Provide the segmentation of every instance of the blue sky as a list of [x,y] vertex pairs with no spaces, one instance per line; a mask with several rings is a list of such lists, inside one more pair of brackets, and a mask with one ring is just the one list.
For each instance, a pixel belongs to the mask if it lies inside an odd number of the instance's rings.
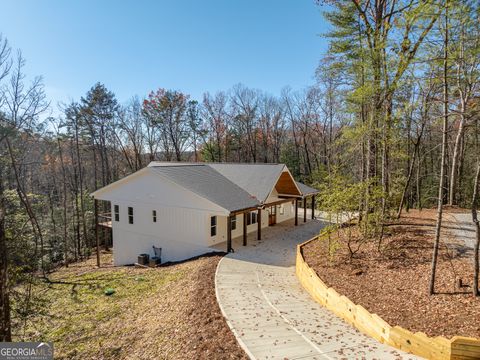
[[78,100],[95,82],[100,81],[116,94],[122,104],[134,95],[145,96],[149,91],[162,87],[184,91],[200,101],[204,91],[214,92],[227,89],[239,82],[277,95],[284,86],[299,89],[313,83],[314,71],[322,54],[326,51],[327,43],[320,35],[328,29],[321,13],[322,9],[311,0],[206,0],[202,1],[88,0],[2,0],[0,15],[0,32],[9,39],[12,47],[21,49],[27,61],[26,71],[28,75],[43,75],[46,91],[54,106],[59,101]]

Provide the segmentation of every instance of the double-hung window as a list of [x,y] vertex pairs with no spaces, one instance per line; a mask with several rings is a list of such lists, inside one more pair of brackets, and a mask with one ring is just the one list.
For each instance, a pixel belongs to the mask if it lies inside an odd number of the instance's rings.
[[211,237],[212,237],[216,236],[217,232],[217,217],[215,216],[211,216]]
[[157,214],[156,210],[152,210],[152,219],[155,224],[157,221]]
[[235,215],[229,219],[232,219],[230,220],[231,222],[231,230],[235,230],[236,229],[236,225],[237,221],[236,215]]
[[128,207],[128,218],[129,224],[133,224],[134,222],[134,220],[133,207]]
[[114,220],[117,222],[119,222],[119,215],[120,217],[119,210],[119,205],[114,205]]

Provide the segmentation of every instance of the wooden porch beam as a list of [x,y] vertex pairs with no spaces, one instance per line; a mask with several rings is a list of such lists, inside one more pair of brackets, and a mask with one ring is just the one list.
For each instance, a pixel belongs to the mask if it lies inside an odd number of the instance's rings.
[[295,199],[295,226],[299,225],[298,224],[298,199]]
[[261,209],[258,209],[257,222],[257,240],[261,240],[261,222]]
[[96,248],[96,252],[97,262],[97,266],[100,267],[100,250],[99,233],[98,214],[98,200],[96,199],[94,199],[94,210],[95,224],[95,228]]
[[307,199],[305,196],[303,199],[304,216],[303,222],[305,223],[307,218],[307,212],[306,214],[307,206]]
[[311,218],[312,220],[315,219],[315,195],[312,195],[311,206],[312,211]]
[[244,209],[242,210],[233,211],[229,214],[234,215],[248,213],[252,211],[254,211],[258,209],[258,207],[253,207],[251,208]]
[[278,198],[288,198],[290,199],[297,198],[301,199],[302,198],[301,194],[299,197],[299,195],[289,194],[277,194]]
[[243,214],[243,246],[247,246],[247,214],[245,211]]
[[231,216],[229,216],[225,219],[227,219],[227,253],[232,252],[232,238],[231,221]]
[[285,198],[285,199],[272,202],[268,203],[267,203],[263,206],[267,207],[274,206],[274,205],[278,205],[290,202],[296,199],[294,198]]

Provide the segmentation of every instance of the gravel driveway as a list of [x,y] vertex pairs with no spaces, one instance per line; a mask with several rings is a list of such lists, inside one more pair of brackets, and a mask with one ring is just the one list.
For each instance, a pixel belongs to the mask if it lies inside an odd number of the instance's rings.
[[448,214],[455,220],[455,225],[450,230],[453,235],[459,240],[463,241],[466,247],[473,250],[476,239],[475,228],[472,222],[472,213],[452,213]]

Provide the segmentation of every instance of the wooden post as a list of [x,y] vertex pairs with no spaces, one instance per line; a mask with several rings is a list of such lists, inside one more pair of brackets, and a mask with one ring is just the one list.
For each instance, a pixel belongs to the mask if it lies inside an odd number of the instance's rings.
[[258,228],[257,233],[257,240],[261,240],[261,219],[261,209],[258,209],[257,224]]
[[105,226],[104,241],[104,245],[105,251],[108,251],[109,247],[109,239],[110,235],[108,234],[112,231],[111,229],[113,228],[110,228],[110,230],[106,227]]
[[312,211],[311,218],[312,220],[315,219],[315,195],[312,195],[311,206]]
[[299,225],[298,224],[298,200],[296,197],[295,202],[295,226]]
[[[111,226],[110,228],[106,227],[105,226],[104,241],[104,247],[105,251],[108,251],[109,250],[110,234],[112,233],[113,229],[113,211],[111,203],[109,204],[110,208],[110,222]],[[105,217],[105,221],[108,225],[108,217]]]
[[227,252],[232,252],[232,241],[231,220],[231,216],[228,216],[227,219]]
[[98,214],[98,200],[96,199],[94,199],[94,208],[95,226],[95,230],[96,246],[97,266],[100,267],[100,253],[99,234]]
[[243,246],[247,246],[247,214],[245,211],[243,214]]
[[307,206],[307,198],[305,197],[304,196],[303,201],[304,214],[304,218],[303,222],[305,223],[307,218],[307,212],[306,214]]

